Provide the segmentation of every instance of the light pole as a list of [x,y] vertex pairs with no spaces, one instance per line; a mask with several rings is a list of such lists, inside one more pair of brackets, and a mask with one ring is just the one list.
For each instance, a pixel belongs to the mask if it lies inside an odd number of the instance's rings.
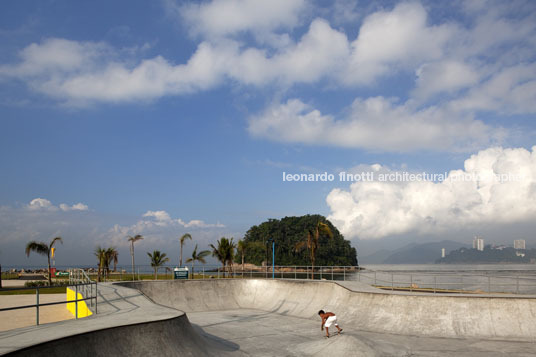
[[272,243],[272,279],[275,279],[275,240],[272,238],[271,238],[267,241]]

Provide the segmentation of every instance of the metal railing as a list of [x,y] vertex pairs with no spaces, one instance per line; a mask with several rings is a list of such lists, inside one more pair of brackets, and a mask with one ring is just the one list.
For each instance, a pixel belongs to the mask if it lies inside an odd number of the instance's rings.
[[401,272],[389,271],[362,270],[355,275],[357,280],[383,289],[416,292],[443,293],[492,293],[525,294],[536,294],[536,274],[527,274],[531,272],[525,272],[525,275],[519,274],[512,275],[498,274],[476,274],[458,273]]
[[[69,287],[74,286],[75,288],[75,296],[77,297],[79,292],[83,295],[81,296],[90,297],[86,300],[89,300],[91,309],[94,309],[95,315],[97,312],[97,298],[98,294],[97,287],[97,283],[91,280],[90,276],[82,269],[78,268],[74,268],[69,270]],[[78,316],[78,311],[76,311],[76,316]],[[76,309],[78,308],[78,304],[76,304]]]
[[89,283],[73,284],[69,286],[74,286],[75,290],[75,300],[51,302],[44,303],[40,301],[40,291],[48,289],[58,288],[58,286],[25,287],[5,288],[1,290],[2,292],[7,291],[22,291],[35,290],[36,300],[36,304],[16,306],[4,308],[0,308],[0,312],[7,311],[23,309],[32,308],[36,308],[36,325],[40,325],[39,321],[40,307],[56,305],[70,303],[75,303],[75,307],[76,311],[75,318],[78,319],[78,302],[83,301],[91,300],[95,299],[95,309],[97,296],[91,296],[79,299],[78,296],[79,288],[88,285],[95,285],[95,292],[97,291],[96,282],[91,282]]

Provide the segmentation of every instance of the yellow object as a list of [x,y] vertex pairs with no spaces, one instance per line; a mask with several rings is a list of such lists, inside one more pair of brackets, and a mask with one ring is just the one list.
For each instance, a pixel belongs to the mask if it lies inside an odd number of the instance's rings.
[[[90,316],[93,314],[86,304],[86,301],[78,301],[78,318],[81,318]],[[66,290],[66,301],[75,301],[75,291],[68,287]],[[67,308],[76,318],[76,307],[75,302],[67,303]],[[82,294],[78,292],[78,299],[82,299],[84,298]]]
[[53,247],[52,249],[51,247],[51,258],[54,258],[55,253],[55,249],[57,249]]

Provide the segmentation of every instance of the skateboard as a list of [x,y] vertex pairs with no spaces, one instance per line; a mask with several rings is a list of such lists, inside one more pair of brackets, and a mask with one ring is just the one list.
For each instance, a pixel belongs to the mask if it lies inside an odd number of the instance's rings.
[[329,338],[333,336],[339,335],[343,333],[343,329],[342,328],[340,332],[330,333],[329,336],[325,336],[325,338]]

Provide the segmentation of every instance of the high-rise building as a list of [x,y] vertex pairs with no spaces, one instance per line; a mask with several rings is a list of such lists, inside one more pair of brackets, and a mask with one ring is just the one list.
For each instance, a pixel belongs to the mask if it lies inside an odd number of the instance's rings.
[[521,239],[517,239],[519,240],[514,240],[514,248],[517,249],[526,249],[525,240]]
[[476,236],[475,236],[473,240],[473,249],[478,249],[476,250],[483,251],[484,249],[484,239],[480,237]]
[[445,252],[445,248],[441,248],[441,257],[444,258],[445,258],[445,254],[446,256]]

